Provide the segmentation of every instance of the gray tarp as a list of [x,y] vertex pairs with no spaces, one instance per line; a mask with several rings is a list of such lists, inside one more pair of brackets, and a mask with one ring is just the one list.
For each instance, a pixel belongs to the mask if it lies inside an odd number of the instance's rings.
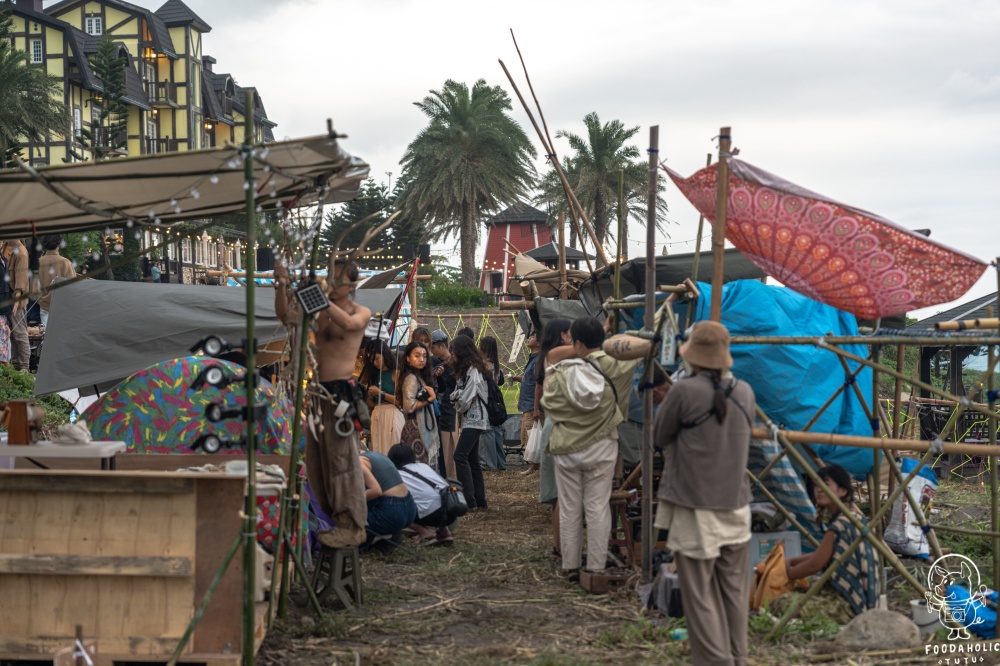
[[[36,379],[35,394],[42,395],[78,387],[83,395],[106,391],[133,373],[159,362],[188,355],[191,347],[206,335],[217,335],[238,346],[246,336],[246,292],[243,288],[83,280],[53,290],[49,321]],[[256,332],[259,346],[285,338],[287,333],[275,315],[273,290],[259,287],[256,293]],[[357,289],[356,300],[374,311],[385,311],[400,294],[400,289]]]

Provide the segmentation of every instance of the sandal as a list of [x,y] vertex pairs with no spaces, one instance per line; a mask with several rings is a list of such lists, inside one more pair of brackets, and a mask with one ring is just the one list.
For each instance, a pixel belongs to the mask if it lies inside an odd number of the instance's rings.
[[442,536],[440,537],[436,537],[436,543],[443,545],[452,545],[455,539],[451,536]]
[[437,545],[438,541],[437,535],[419,539],[416,545],[420,547]]

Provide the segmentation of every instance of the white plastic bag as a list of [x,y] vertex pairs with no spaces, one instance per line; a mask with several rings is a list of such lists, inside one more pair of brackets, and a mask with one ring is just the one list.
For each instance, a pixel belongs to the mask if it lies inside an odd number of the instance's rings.
[[[927,536],[917,524],[914,508],[902,493],[893,504],[890,522],[884,533],[884,540],[893,551],[899,554],[929,559],[929,547]],[[938,484],[934,471],[924,466],[919,473],[909,482],[908,487],[914,498],[920,504],[919,508],[926,521],[930,519],[930,512]],[[901,472],[907,477],[916,466],[917,461],[905,457],[901,464]]]
[[528,440],[524,449],[523,458],[526,462],[536,464],[541,462],[542,447],[541,436],[542,426],[539,424],[533,426],[529,431]]

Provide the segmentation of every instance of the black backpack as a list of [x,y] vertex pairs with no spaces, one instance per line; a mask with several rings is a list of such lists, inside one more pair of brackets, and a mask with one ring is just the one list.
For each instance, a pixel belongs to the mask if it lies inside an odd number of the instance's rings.
[[491,374],[487,373],[485,379],[487,386],[487,397],[486,401],[482,401],[486,409],[489,422],[491,426],[499,426],[504,424],[507,419],[507,413],[504,398],[498,384]]
[[11,281],[14,277],[9,273],[7,260],[5,260],[0,250],[0,316],[6,316],[12,311],[13,289],[11,285]]

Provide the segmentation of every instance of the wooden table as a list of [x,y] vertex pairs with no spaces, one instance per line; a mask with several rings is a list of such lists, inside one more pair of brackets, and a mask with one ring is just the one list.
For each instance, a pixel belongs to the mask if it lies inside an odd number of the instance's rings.
[[126,450],[127,444],[121,441],[93,441],[88,444],[59,444],[49,441],[40,441],[30,445],[8,445],[6,433],[1,433],[0,438],[0,457],[25,458],[41,468],[48,469],[44,464],[38,462],[38,459],[51,458],[82,458],[89,459],[100,458],[102,470],[112,470],[116,469],[115,455]]

